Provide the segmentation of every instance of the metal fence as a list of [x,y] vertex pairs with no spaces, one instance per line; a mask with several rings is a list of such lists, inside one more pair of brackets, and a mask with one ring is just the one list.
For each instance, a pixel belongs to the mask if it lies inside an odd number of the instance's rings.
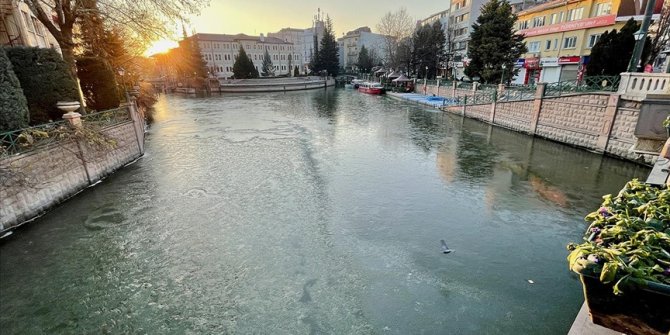
[[563,81],[547,84],[545,88],[544,96],[560,96],[564,94],[587,92],[596,92],[600,91],[613,92],[618,90],[620,80],[620,76],[590,76],[588,77],[584,77],[580,82],[579,80]]
[[504,91],[498,96],[498,101],[504,102],[505,101],[514,101],[534,99],[536,93],[537,87],[533,85],[516,85],[514,86],[509,86],[505,87]]
[[105,127],[127,121],[131,120],[130,116],[129,111],[126,107],[119,107],[119,108],[103,111],[85,115],[81,116],[82,122],[88,124],[92,124],[99,127]]
[[[0,158],[3,158],[21,153],[27,152],[72,137],[71,127],[69,122],[63,120],[12,131],[0,133]],[[96,128],[102,128],[131,120],[129,111],[125,106],[120,108],[89,114],[82,116],[82,122],[86,125],[92,125]]]

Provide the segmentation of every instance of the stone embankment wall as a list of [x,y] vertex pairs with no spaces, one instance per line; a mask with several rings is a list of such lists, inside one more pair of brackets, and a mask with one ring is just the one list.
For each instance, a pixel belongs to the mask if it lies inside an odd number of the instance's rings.
[[[631,150],[637,141],[634,133],[643,102],[624,99],[621,95],[614,93],[584,93],[566,94],[558,97],[544,96],[544,84],[540,84],[534,96],[525,100],[507,101],[475,105],[445,107],[443,110],[455,113],[518,131],[599,152],[606,153],[626,159],[652,164],[656,157],[652,155],[637,154]],[[447,86],[439,87],[430,84],[425,89],[427,95],[433,94],[449,98],[475,95],[475,91]],[[416,93],[423,93],[424,86],[417,86]]]
[[25,153],[0,159],[0,233],[14,227],[43,213],[54,206],[98,181],[142,155],[144,150],[144,120],[134,108],[128,108],[131,119],[102,129],[102,134],[108,139],[112,139],[116,142],[113,148],[96,148],[82,141],[70,140],[53,143]]

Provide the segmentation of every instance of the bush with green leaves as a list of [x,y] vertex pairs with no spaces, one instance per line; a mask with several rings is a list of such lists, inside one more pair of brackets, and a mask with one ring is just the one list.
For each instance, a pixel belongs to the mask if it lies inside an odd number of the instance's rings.
[[27,103],[19,82],[13,70],[12,64],[7,57],[3,48],[0,48],[0,132],[9,131],[23,128],[28,126],[29,117]]
[[87,107],[99,111],[115,108],[120,105],[119,95],[117,91],[117,85],[114,72],[111,66],[105,59],[97,57],[81,57],[76,60],[77,66],[77,71],[81,87],[86,103]]
[[30,113],[30,124],[39,124],[47,122],[61,120],[63,112],[56,107],[57,101],[78,101],[78,88],[75,80],[70,76],[67,65],[55,50],[30,47],[11,47],[5,49],[25,95]]
[[646,286],[648,282],[670,285],[670,191],[666,186],[658,187],[643,183],[635,179],[626,184],[617,196],[605,195],[603,205],[599,210],[589,214],[586,219],[590,224],[582,244],[571,244],[567,246],[571,252],[567,259],[572,270],[582,274],[599,276],[601,282],[608,284],[613,283],[614,294],[621,294],[629,287]]

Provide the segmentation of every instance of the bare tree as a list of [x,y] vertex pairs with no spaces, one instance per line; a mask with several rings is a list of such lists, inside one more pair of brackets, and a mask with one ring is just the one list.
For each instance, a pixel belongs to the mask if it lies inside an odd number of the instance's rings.
[[45,26],[54,37],[60,46],[64,60],[69,65],[72,77],[76,79],[76,69],[74,53],[77,42],[74,38],[74,33],[78,24],[88,15],[98,15],[111,24],[123,27],[134,34],[147,40],[154,39],[160,36],[167,36],[171,33],[170,28],[176,22],[186,19],[185,16],[197,12],[200,7],[208,3],[208,0],[24,0],[28,5],[41,23]]
[[653,23],[649,31],[654,34],[651,40],[651,50],[644,64],[649,64],[654,62],[659,53],[667,47],[670,47],[670,3],[666,2],[663,7],[658,20]]
[[412,35],[415,28],[415,21],[408,15],[406,8],[402,7],[395,12],[388,12],[382,17],[377,25],[378,34],[379,33],[386,36],[384,45],[386,56],[387,66],[396,68],[399,64],[397,53],[398,45],[400,41]]

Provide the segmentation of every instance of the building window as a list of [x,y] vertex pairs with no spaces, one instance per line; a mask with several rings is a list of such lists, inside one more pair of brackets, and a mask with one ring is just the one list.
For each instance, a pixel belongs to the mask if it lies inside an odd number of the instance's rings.
[[554,13],[550,15],[549,23],[550,25],[553,24],[559,23],[558,18],[559,20],[559,13]]
[[537,17],[533,18],[533,27],[537,27],[544,26],[545,22],[545,16],[540,16],[542,17]]
[[545,50],[550,50],[551,48],[551,40],[546,40],[545,45]]
[[558,39],[554,39],[554,44],[553,42],[554,48],[554,50],[557,50],[559,45],[559,41]]
[[529,27],[529,22],[530,21],[527,20],[519,22],[519,30],[521,30],[528,29]]
[[583,11],[583,7],[578,7],[580,8],[575,8],[568,10],[567,14],[566,21],[573,21],[582,19]]
[[598,16],[609,15],[611,12],[611,4],[610,2],[607,2],[603,3],[599,3],[595,5],[594,15],[592,16]]
[[589,36],[587,47],[590,48],[591,48],[596,44],[599,39],[601,35],[602,34],[594,34]]
[[564,39],[563,48],[566,49],[573,49],[576,47],[576,43],[577,37],[575,36],[571,37],[567,37]]
[[539,41],[535,41],[533,42],[529,42],[527,46],[528,46],[528,52],[532,52],[532,53],[541,51],[540,50],[540,43]]
[[28,13],[22,11],[22,12],[24,19],[26,27],[28,27],[28,29],[30,32],[34,32],[34,27],[32,26],[32,22]]

